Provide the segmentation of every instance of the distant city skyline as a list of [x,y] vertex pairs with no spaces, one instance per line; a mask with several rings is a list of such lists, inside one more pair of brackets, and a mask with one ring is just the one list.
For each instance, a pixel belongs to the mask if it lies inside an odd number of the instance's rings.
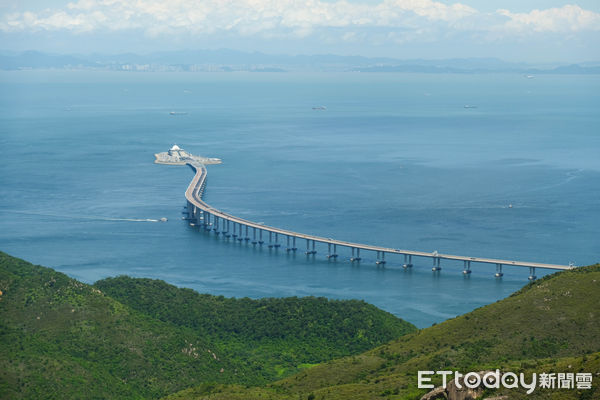
[[273,54],[333,54],[375,57],[439,59],[457,57],[495,57],[509,61],[542,62],[580,62],[600,60],[600,2],[588,0],[571,2],[558,0],[491,1],[373,0],[238,0],[234,1],[214,0],[147,0],[134,2],[125,0],[28,0],[14,1],[0,0],[0,50],[18,51],[35,50],[68,54],[112,53],[129,52],[143,53],[174,50],[227,48],[244,51],[256,51]]

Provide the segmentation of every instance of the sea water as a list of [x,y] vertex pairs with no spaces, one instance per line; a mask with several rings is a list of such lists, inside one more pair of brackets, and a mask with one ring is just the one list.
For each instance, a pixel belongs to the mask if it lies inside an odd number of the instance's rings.
[[[414,268],[405,271],[402,257],[388,255],[385,268],[375,266],[375,255],[363,250],[361,263],[349,263],[350,250],[338,247],[338,260],[326,260],[327,246],[317,246],[317,256],[305,256],[305,241],[297,240],[298,253],[267,248],[225,239],[191,226],[182,218],[184,192],[193,175],[191,168],[153,164],[153,154],[177,145],[194,154],[223,159],[223,164],[209,166],[205,200],[213,206],[237,216],[272,226],[349,241],[421,251],[549,263],[586,265],[600,261],[600,77],[592,75],[539,75],[530,80],[518,74],[274,73],[148,73],[85,71],[17,71],[0,73],[0,148],[0,250],[55,269],[86,282],[122,274],[160,279],[205,293],[239,297],[319,296],[363,299],[422,328],[504,298],[527,283],[529,269],[505,266],[503,279],[494,278],[494,265],[473,264],[471,276],[462,275],[462,263],[442,260],[442,272],[431,272],[432,260],[413,258]],[[169,222],[154,222],[165,216]]]

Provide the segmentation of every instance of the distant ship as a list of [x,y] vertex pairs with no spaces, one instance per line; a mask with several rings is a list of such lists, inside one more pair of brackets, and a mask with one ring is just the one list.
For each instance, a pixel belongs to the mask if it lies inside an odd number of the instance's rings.
[[467,109],[474,109],[478,107],[474,105],[473,105],[464,105],[464,108]]
[[315,110],[325,110],[328,109],[324,106],[313,106],[312,109]]
[[534,79],[534,76],[532,75],[526,75],[524,76],[528,79]]
[[180,112],[172,111],[168,114],[173,115],[187,115],[187,112]]

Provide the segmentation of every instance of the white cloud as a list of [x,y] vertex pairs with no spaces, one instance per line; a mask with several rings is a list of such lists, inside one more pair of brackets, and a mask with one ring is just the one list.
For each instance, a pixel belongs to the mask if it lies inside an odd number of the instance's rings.
[[526,31],[545,32],[575,32],[589,30],[596,31],[600,30],[600,14],[591,11],[585,10],[576,5],[566,5],[560,8],[552,8],[544,10],[533,10],[528,13],[513,13],[508,10],[497,10],[497,13],[510,19],[502,26],[506,31],[522,32]]
[[339,40],[346,41],[367,35],[371,29],[381,35],[383,29],[398,40],[435,39],[436,35],[447,35],[453,32],[486,32],[508,34],[535,34],[539,32],[571,32],[600,30],[600,14],[571,5],[543,10],[534,10],[528,13],[514,13],[508,10],[499,10],[494,13],[484,13],[461,3],[447,4],[440,1],[426,0],[381,0],[376,4],[364,2],[304,0],[79,0],[69,3],[63,9],[49,9],[39,13],[27,12],[7,14],[0,17],[0,30],[6,32],[69,31],[78,33],[89,32],[141,30],[152,36],[185,32],[194,35],[228,34],[244,36],[260,35],[264,37],[306,37],[319,30],[331,30],[339,33]]
[[[440,21],[451,22],[475,13],[475,9],[459,4],[448,5],[430,0],[386,0],[374,5],[363,3],[350,3],[344,0],[329,2],[314,0],[199,0],[192,1],[176,0],[167,1],[160,0],[81,0],[68,4],[65,9],[51,10],[39,14],[27,13],[5,15],[0,26],[3,31],[28,30],[71,30],[75,31],[141,29],[160,31],[185,30],[195,33],[211,33],[217,31],[235,31],[241,34],[252,34],[280,29],[303,32],[318,28],[361,27],[376,26],[399,27],[412,25],[415,18],[430,21]],[[97,18],[102,14],[107,18]]]

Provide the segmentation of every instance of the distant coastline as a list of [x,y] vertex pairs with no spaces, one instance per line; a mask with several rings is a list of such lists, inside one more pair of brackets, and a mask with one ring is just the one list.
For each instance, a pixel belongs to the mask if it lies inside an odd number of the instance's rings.
[[377,57],[326,55],[276,55],[228,50],[202,50],[198,51],[177,51],[144,55],[132,54],[95,54],[91,55],[71,54],[53,54],[36,51],[10,52],[0,50],[0,70],[62,69],[67,70],[89,70],[135,72],[286,72],[308,71],[358,72],[381,73],[385,72],[410,73],[506,73],[529,74],[600,74],[600,61],[596,62],[557,64],[534,64],[519,62],[509,62],[494,58],[419,59],[404,59]]

